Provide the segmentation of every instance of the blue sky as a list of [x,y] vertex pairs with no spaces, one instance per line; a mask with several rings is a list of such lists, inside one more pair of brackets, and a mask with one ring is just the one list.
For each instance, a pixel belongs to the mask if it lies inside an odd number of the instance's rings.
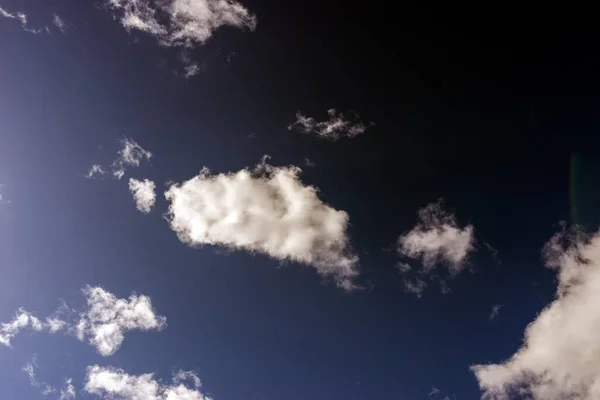
[[[3,399],[207,399],[420,399],[599,398],[600,360],[594,333],[600,314],[595,303],[599,266],[595,181],[600,171],[594,154],[573,152],[566,142],[545,145],[549,136],[593,132],[598,122],[592,117],[595,101],[557,95],[565,81],[556,80],[555,95],[541,95],[542,75],[527,60],[492,57],[510,52],[491,39],[485,46],[460,32],[427,25],[417,18],[394,37],[377,22],[386,12],[312,2],[285,6],[268,1],[138,0],[84,2],[3,0],[0,4],[0,384]],[[479,55],[459,62],[456,58],[472,53]]]

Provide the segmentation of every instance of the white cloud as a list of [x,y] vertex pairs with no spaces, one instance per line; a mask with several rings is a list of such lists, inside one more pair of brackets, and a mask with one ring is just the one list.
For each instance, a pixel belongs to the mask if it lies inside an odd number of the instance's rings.
[[129,189],[132,194],[136,204],[137,209],[143,213],[149,213],[154,205],[156,196],[155,193],[155,186],[154,182],[147,179],[143,181],[135,180],[137,179],[130,178],[129,183]]
[[186,387],[181,381],[177,381],[177,375],[171,385],[162,384],[153,378],[153,374],[145,374],[137,376],[127,374],[124,370],[111,367],[103,367],[96,365],[87,367],[87,372],[85,388],[86,392],[108,399],[133,400],[211,400],[211,398],[200,392],[200,386],[198,377],[193,375],[194,388]]
[[[38,332],[43,331],[50,333],[56,333],[60,331],[73,335],[81,341],[87,341],[96,348],[99,354],[106,356],[114,354],[119,348],[123,342],[125,333],[132,330],[163,330],[166,326],[166,317],[157,315],[148,296],[132,294],[128,299],[119,299],[113,294],[99,287],[86,286],[83,290],[87,303],[86,309],[78,315],[63,303],[55,313],[43,322],[23,309],[19,309],[11,322],[0,324],[0,344],[11,347],[11,340],[22,330],[28,328]],[[71,314],[67,320],[57,317],[63,314]]]
[[151,300],[146,296],[133,294],[128,299],[118,299],[112,294],[99,287],[92,287],[88,286],[82,291],[87,298],[88,309],[84,312],[75,327],[76,335],[81,341],[87,337],[90,344],[96,347],[97,351],[103,356],[113,355],[119,348],[123,342],[125,332],[133,330],[162,330],[166,325],[166,317],[157,315],[152,307]]
[[168,217],[171,226],[181,241],[191,246],[215,245],[261,253],[282,261],[289,260],[313,266],[323,276],[333,278],[339,286],[349,289],[353,288],[352,281],[358,274],[358,257],[352,253],[347,235],[348,213],[330,207],[319,199],[316,188],[305,185],[299,179],[300,169],[292,166],[274,167],[267,164],[264,160],[253,169],[244,169],[234,173],[212,174],[205,168],[196,176],[180,184],[172,184],[164,195],[170,203]]
[[[439,266],[446,268],[450,277],[457,275],[465,268],[468,255],[475,250],[474,228],[471,224],[461,228],[457,225],[455,216],[443,210],[443,201],[441,200],[436,203],[430,204],[418,211],[419,221],[415,227],[408,232],[400,236],[397,241],[397,252],[402,257],[407,257],[420,261],[423,266],[416,272],[421,276],[412,281],[406,281],[405,286],[407,291],[414,293],[420,296],[427,285],[422,278],[430,275],[440,282],[443,291],[447,290],[445,280],[441,277],[434,276],[435,268]],[[408,264],[401,262],[397,265],[398,270],[405,275],[414,269]]]
[[360,121],[360,117],[354,114],[351,120],[345,118],[343,114],[338,112],[334,109],[329,109],[327,112],[329,119],[325,121],[317,122],[314,118],[305,116],[299,110],[296,115],[296,121],[292,123],[288,126],[288,131],[298,127],[302,133],[312,133],[322,138],[334,141],[344,137],[353,137],[365,132],[368,126],[373,124],[366,124]]
[[69,378],[65,380],[65,387],[61,390],[59,400],[74,400],[76,397],[76,392],[75,388],[72,383],[72,380],[73,379]]
[[444,263],[448,265],[449,271],[453,274],[461,272],[465,265],[466,258],[470,252],[474,250],[474,229],[472,225],[468,225],[463,228],[458,227],[454,216],[442,210],[442,202],[429,204],[429,205],[419,211],[419,222],[412,230],[400,236],[397,242],[397,249],[399,254],[421,261],[426,269],[432,269],[437,263]]
[[[113,177],[120,179],[125,175],[127,168],[132,167],[138,167],[144,159],[148,161],[152,156],[151,152],[143,148],[136,142],[128,138],[125,138],[120,141],[121,147],[117,153],[117,158],[110,164],[110,171]],[[85,177],[92,179],[98,176],[103,176],[107,173],[107,169],[101,165],[97,164],[94,164],[87,173]]]
[[477,365],[471,367],[487,399],[507,400],[517,395],[534,400],[553,400],[566,399],[591,400],[600,398],[600,342],[597,334],[600,324],[600,232],[589,238],[575,232],[563,232],[554,236],[545,247],[543,253],[546,259],[546,266],[558,271],[558,285],[554,301],[544,308],[534,321],[526,327],[523,346],[508,359],[499,364]]
[[64,20],[58,14],[54,13],[53,16],[53,23],[61,33],[66,34],[66,24]]
[[102,176],[106,174],[106,172],[101,165],[95,164],[94,163],[86,175],[87,178],[92,179],[97,176]]
[[118,157],[112,164],[112,169],[113,175],[119,179],[123,177],[127,167],[138,167],[143,159],[149,160],[152,156],[151,152],[144,149],[136,142],[130,139],[126,138],[122,140],[122,147],[118,152]]
[[435,396],[439,394],[440,392],[440,390],[435,387],[432,387],[432,388],[428,396]]
[[0,7],[0,16],[9,19],[14,19],[20,22],[21,26],[23,30],[30,33],[37,34],[41,33],[43,31],[40,29],[36,29],[28,27],[28,19],[26,14],[22,12],[15,12],[11,13],[4,9],[5,8]]
[[[254,30],[257,23],[256,17],[237,1],[229,0],[105,0],[107,7],[118,14],[122,26],[129,31],[138,30],[149,34],[157,39],[160,45],[165,46],[183,48],[184,52],[196,46],[204,44],[214,33],[219,27],[230,26]],[[195,63],[187,62],[185,70],[185,76],[193,76],[199,72]]]
[[11,346],[11,340],[23,329],[30,328],[36,331],[40,331],[44,329],[44,326],[39,319],[23,309],[19,309],[11,322],[0,324],[0,344],[7,346]]

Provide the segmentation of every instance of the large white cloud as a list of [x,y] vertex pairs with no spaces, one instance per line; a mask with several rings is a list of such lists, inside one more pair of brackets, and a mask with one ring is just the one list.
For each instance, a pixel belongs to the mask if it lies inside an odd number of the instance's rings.
[[[398,238],[397,243],[397,252],[402,257],[407,257],[418,261],[422,264],[417,276],[410,280],[406,280],[406,291],[420,295],[427,286],[424,277],[432,276],[436,267],[442,267],[446,269],[450,277],[457,275],[465,268],[469,253],[475,250],[475,244],[474,229],[472,225],[467,225],[462,228],[458,226],[455,216],[449,213],[443,209],[443,201],[434,202],[419,210],[418,214],[419,220],[416,226]],[[405,274],[413,270],[410,264],[401,261],[397,266],[401,273]],[[445,285],[443,277],[435,277],[443,286]]]
[[149,297],[142,295],[132,295],[127,299],[119,299],[113,294],[99,287],[84,287],[84,293],[87,298],[88,309],[83,313],[75,328],[77,336],[81,341],[87,337],[90,344],[96,347],[100,355],[107,356],[114,354],[122,344],[125,332],[133,330],[160,330],[166,327],[166,318],[156,314]]
[[261,253],[282,261],[289,260],[314,266],[322,276],[333,278],[340,286],[349,289],[353,287],[352,281],[358,274],[358,257],[351,252],[347,230],[349,217],[346,212],[334,209],[320,200],[314,187],[305,185],[299,180],[300,169],[292,166],[272,167],[264,161],[252,169],[244,169],[234,173],[213,174],[205,168],[196,176],[180,184],[172,184],[164,195],[170,203],[168,218],[171,227],[177,234],[181,241],[191,246],[215,245]]
[[[179,47],[187,50],[205,43],[219,27],[230,26],[254,30],[257,22],[256,17],[237,1],[231,0],[105,0],[108,8],[117,12],[123,27],[128,30],[138,30],[152,35],[159,41],[160,45],[172,47]],[[200,69],[197,64],[192,62],[184,51],[186,76],[192,76],[198,73]]]
[[[127,374],[124,370],[111,367],[103,367],[96,365],[87,367],[85,391],[106,399],[135,400],[211,400],[211,398],[200,392],[200,381],[197,376],[189,372],[181,372],[175,375],[173,383],[169,385],[162,384],[153,378],[153,374],[145,374],[137,376]],[[186,386],[181,379],[181,374],[185,374],[186,378],[194,383],[193,387]]]
[[544,249],[547,266],[558,271],[558,286],[555,299],[525,329],[523,346],[508,359],[499,364],[475,365],[472,369],[486,398],[490,399],[507,400],[517,395],[535,400],[560,400],[564,399],[593,400],[600,399],[600,233],[587,237],[569,232],[561,232],[553,237]]
[[154,182],[147,179],[140,181],[130,177],[129,184],[129,189],[132,194],[138,210],[143,213],[149,213],[154,205],[156,197],[155,192],[155,186]]
[[369,124],[363,123],[358,115],[353,114],[351,119],[347,119],[342,113],[330,108],[327,112],[329,120],[318,122],[314,118],[305,116],[299,110],[296,115],[296,121],[287,126],[289,131],[297,127],[301,132],[314,134],[321,138],[334,141],[344,137],[353,137],[361,134],[365,132]]

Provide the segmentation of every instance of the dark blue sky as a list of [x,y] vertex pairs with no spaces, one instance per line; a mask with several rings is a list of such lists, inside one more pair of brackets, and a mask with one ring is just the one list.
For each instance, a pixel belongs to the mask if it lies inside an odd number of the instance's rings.
[[[118,366],[133,375],[152,373],[166,383],[177,369],[196,371],[205,392],[219,400],[254,399],[427,399],[432,387],[439,388],[438,398],[474,399],[481,395],[470,365],[504,361],[520,347],[525,327],[553,298],[555,275],[544,267],[539,251],[570,215],[570,173],[572,153],[585,153],[587,177],[576,190],[585,191],[585,223],[596,224],[593,187],[597,181],[594,140],[587,138],[598,130],[596,77],[588,73],[597,65],[581,48],[588,32],[564,34],[541,24],[537,33],[519,37],[526,25],[515,21],[512,34],[501,36],[492,22],[466,25],[436,17],[428,10],[387,10],[387,5],[307,2],[288,4],[255,0],[242,2],[259,20],[255,32],[224,26],[187,54],[202,67],[199,75],[185,79],[172,72],[181,68],[180,49],[161,47],[151,35],[125,30],[101,2],[3,0],[0,5],[7,12],[24,11],[31,27],[51,26],[51,34],[25,32],[18,20],[0,17],[0,290],[0,321],[8,322],[20,306],[41,318],[52,313],[63,298],[73,308],[83,308],[82,287],[99,286],[123,299],[133,292],[149,296],[156,311],[168,319],[163,332],[128,332],[120,350],[106,359],[72,336],[25,332],[14,339],[11,348],[0,347],[0,386],[6,399],[41,399],[40,388],[31,387],[22,368],[36,353],[39,379],[57,386],[71,376],[81,398],[96,398],[83,392],[87,365]],[[235,171],[257,164],[266,153],[272,166],[299,165],[301,182],[319,188],[319,197],[333,208],[346,211],[350,217],[349,236],[361,263],[357,282],[368,289],[348,292],[325,281],[310,266],[279,262],[267,256],[209,246],[194,249],[181,242],[166,221],[165,183],[187,181],[205,165],[215,172]],[[407,292],[396,267],[395,239],[417,223],[417,210],[442,197],[461,226],[472,223],[479,246],[469,259],[469,269],[453,279],[446,295],[432,284],[419,298]],[[92,164],[109,165],[125,136],[154,153],[150,161],[128,171],[128,177],[153,179],[157,187],[157,204],[148,216],[136,211],[125,180],[84,178]],[[332,142],[286,129],[298,110],[322,120],[328,108],[355,112],[376,124],[361,135]],[[66,21],[65,35],[52,24],[53,12]],[[483,242],[498,249],[499,266]],[[489,320],[493,305],[503,304],[497,317]],[[305,157],[316,165],[303,167]]]

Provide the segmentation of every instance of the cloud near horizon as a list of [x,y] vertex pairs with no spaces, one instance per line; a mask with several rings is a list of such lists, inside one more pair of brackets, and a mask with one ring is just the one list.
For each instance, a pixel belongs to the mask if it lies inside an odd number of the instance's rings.
[[[90,394],[101,396],[106,399],[137,400],[212,400],[200,391],[201,386],[199,378],[191,372],[185,371],[180,371],[174,375],[172,384],[163,384],[153,378],[153,374],[145,374],[137,376],[128,374],[124,370],[112,367],[104,367],[97,365],[87,367],[85,391]],[[185,380],[193,383],[192,388],[184,384]]]
[[181,241],[191,246],[217,245],[232,249],[260,253],[281,261],[291,261],[313,266],[320,275],[334,280],[339,286],[349,290],[354,287],[352,281],[358,274],[358,257],[352,252],[347,231],[349,218],[346,212],[337,210],[322,202],[315,187],[303,184],[299,178],[302,169],[293,166],[275,167],[267,164],[265,157],[262,162],[252,169],[245,168],[237,172],[213,174],[205,168],[196,176],[182,183],[171,185],[165,193],[166,199],[170,202],[167,219]]
[[471,367],[483,392],[484,399],[507,400],[518,394],[534,400],[556,400],[567,399],[592,400],[600,398],[600,343],[597,332],[600,325],[600,232],[588,237],[576,232],[563,231],[554,236],[545,246],[543,252],[547,267],[558,272],[558,285],[555,298],[525,329],[523,344],[515,354],[501,363],[476,365]]

